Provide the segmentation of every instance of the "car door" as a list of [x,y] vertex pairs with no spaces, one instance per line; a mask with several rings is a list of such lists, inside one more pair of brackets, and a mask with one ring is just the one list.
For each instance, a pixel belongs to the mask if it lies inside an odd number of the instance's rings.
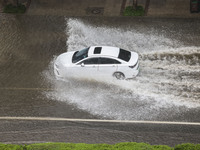
[[118,67],[118,65],[122,62],[120,62],[117,60],[113,58],[104,57],[100,57],[102,58],[99,58],[99,75],[100,73],[102,77],[110,77],[114,74],[113,73],[117,71]]
[[82,61],[77,63],[75,66],[74,71],[76,75],[76,76],[85,77],[92,78],[90,77],[95,77],[98,73],[98,66],[99,60],[96,56],[95,58],[88,58]]

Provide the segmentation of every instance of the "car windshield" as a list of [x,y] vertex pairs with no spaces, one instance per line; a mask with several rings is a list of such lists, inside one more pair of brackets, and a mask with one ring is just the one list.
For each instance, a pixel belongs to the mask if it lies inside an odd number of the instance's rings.
[[75,52],[72,58],[72,63],[75,63],[87,57],[88,57],[88,52],[89,48],[85,48],[85,49],[78,51]]

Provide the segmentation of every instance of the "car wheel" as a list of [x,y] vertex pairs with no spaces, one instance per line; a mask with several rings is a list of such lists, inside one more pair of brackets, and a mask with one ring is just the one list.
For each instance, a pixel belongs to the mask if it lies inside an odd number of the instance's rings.
[[125,75],[123,73],[119,72],[115,72],[113,75],[116,79],[121,80],[125,79]]

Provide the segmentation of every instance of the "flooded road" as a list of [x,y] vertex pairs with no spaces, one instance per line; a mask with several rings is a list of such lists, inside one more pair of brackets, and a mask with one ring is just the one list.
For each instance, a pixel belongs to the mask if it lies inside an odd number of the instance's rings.
[[[0,90],[1,94],[0,101],[0,116],[37,116],[56,117],[79,118],[119,119],[126,120],[156,120],[183,121],[200,122],[200,102],[200,20],[186,19],[130,18],[95,18],[91,17],[75,18],[69,18],[61,16],[22,16],[2,15],[1,13],[0,20],[0,46],[0,67],[1,71],[0,78]],[[87,79],[58,81],[54,78],[53,69],[53,64],[54,60],[59,54],[67,51],[78,50],[91,45],[104,45],[115,46],[138,52],[140,56],[140,75],[131,80],[120,81],[104,79]]]

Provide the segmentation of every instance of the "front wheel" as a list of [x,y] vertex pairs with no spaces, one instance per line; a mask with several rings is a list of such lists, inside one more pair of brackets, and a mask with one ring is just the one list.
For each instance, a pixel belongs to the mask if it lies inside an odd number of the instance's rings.
[[119,72],[115,72],[113,75],[113,77],[114,77],[119,80],[121,80],[125,79],[125,75],[123,73]]

